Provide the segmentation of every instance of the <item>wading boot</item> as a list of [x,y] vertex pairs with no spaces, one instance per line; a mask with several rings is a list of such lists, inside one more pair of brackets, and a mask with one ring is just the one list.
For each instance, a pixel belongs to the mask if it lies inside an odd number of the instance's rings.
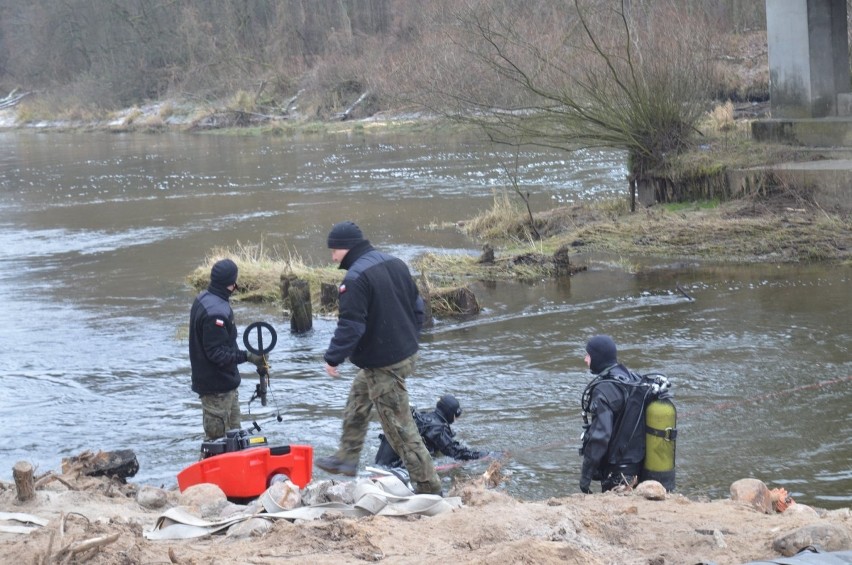
[[445,494],[439,483],[437,487],[431,482],[421,482],[416,484],[414,490],[415,494],[429,494],[441,496],[443,498]]
[[353,477],[357,475],[357,464],[345,462],[334,456],[327,456],[315,460],[315,465],[321,469],[331,474],[339,474]]

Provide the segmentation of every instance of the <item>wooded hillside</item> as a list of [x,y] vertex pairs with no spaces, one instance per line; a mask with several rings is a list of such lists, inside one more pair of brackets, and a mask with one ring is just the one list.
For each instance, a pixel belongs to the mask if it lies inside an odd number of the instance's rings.
[[[417,99],[412,94],[420,85],[454,80],[481,83],[498,79],[484,70],[453,64],[464,61],[471,47],[456,35],[446,33],[457,25],[459,9],[484,8],[527,33],[559,42],[575,24],[575,2],[568,0],[65,0],[0,0],[0,95],[17,89],[35,91],[58,106],[91,106],[103,109],[126,107],[146,101],[165,98],[222,99],[241,95],[247,105],[281,107],[298,94],[302,112],[312,117],[326,117],[342,111],[363,95],[362,113],[406,106]],[[590,11],[616,9],[637,10],[648,4],[665,5],[720,33],[765,28],[764,0],[629,0],[584,0],[580,4]],[[438,68],[455,76],[434,76]]]

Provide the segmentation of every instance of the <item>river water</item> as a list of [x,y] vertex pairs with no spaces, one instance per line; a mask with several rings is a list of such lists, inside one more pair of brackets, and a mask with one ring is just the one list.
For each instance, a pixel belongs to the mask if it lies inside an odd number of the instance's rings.
[[[466,220],[487,207],[507,183],[502,167],[515,167],[536,211],[561,203],[623,194],[625,169],[621,154],[588,151],[571,155],[539,151],[521,153],[432,134],[295,139],[173,134],[71,134],[2,132],[0,138],[0,297],[3,307],[0,410],[6,440],[0,443],[0,479],[10,480],[13,463],[28,459],[42,472],[59,469],[61,459],[88,450],[134,449],[141,465],[134,482],[173,487],[179,470],[195,460],[202,437],[200,403],[191,391],[185,329],[194,294],[185,279],[213,247],[255,243],[297,254],[312,265],[330,264],[324,237],[333,222],[354,219],[376,246],[409,260],[426,251],[476,254],[478,246],[451,229],[426,229],[431,225]],[[662,371],[672,379],[679,413],[677,491],[692,496],[726,497],[732,481],[750,476],[787,489],[798,501],[828,508],[852,505],[852,386],[850,266],[735,266],[644,262],[636,273],[620,270],[621,258],[578,256],[590,269],[571,278],[524,283],[471,283],[484,311],[472,320],[440,320],[423,337],[419,373],[408,382],[413,404],[429,409],[440,394],[451,391],[460,399],[465,413],[455,427],[460,440],[476,448],[508,451],[506,490],[527,500],[578,492],[579,395],[590,378],[583,363],[584,340],[597,333],[610,333],[619,345],[621,361],[639,372]],[[241,394],[245,426],[255,419],[272,444],[306,443],[322,456],[335,449],[353,366],[342,366],[343,379],[333,380],[324,374],[322,357],[335,321],[318,317],[310,334],[296,337],[274,306],[235,304],[238,326],[265,319],[279,328],[279,343],[271,355],[273,381],[269,406],[247,405],[256,378],[246,364]],[[483,472],[484,461],[457,466],[439,460],[447,481]],[[362,469],[376,452],[379,427],[374,421],[362,459]],[[690,301],[675,289],[678,284],[695,299]]]

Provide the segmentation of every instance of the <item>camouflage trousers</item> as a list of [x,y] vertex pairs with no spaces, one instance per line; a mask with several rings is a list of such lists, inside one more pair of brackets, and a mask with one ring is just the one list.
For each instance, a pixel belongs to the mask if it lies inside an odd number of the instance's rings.
[[432,459],[424,445],[411,413],[405,379],[414,372],[416,354],[398,363],[386,367],[360,369],[353,381],[345,407],[342,435],[336,457],[345,462],[358,465],[373,407],[375,406],[386,439],[403,460],[408,471],[413,486],[418,493],[436,494],[441,492],[440,480],[435,471]]
[[240,428],[241,424],[239,402],[238,389],[222,393],[205,395],[200,397],[203,415],[203,429],[208,440],[214,440],[225,436],[226,431]]

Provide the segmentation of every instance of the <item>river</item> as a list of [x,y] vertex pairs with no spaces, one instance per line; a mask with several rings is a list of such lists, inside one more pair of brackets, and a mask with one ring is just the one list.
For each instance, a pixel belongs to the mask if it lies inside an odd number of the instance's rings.
[[[0,132],[0,299],[3,305],[0,411],[7,439],[0,444],[0,479],[9,480],[16,460],[31,460],[40,472],[59,469],[61,459],[88,450],[134,449],[141,467],[133,482],[174,487],[177,472],[195,460],[202,439],[200,403],[190,389],[186,328],[194,293],[185,280],[213,248],[259,243],[317,265],[331,263],[324,239],[333,222],[354,219],[374,245],[409,260],[426,251],[478,254],[478,246],[451,228],[430,228],[467,219],[490,206],[494,195],[508,186],[503,167],[515,170],[535,209],[624,193],[624,158],[619,153],[590,151],[573,154],[511,150],[431,133],[308,138],[219,136],[215,135]],[[578,255],[590,268],[568,279],[520,283],[470,281],[484,311],[472,320],[443,319],[423,335],[419,371],[408,383],[412,402],[425,410],[445,391],[457,395],[465,411],[454,430],[471,447],[508,452],[506,491],[525,500],[578,492],[579,396],[590,377],[583,362],[583,344],[592,334],[609,333],[619,345],[620,359],[635,371],[664,371],[672,381],[678,410],[677,491],[690,496],[727,497],[730,482],[750,476],[787,489],[797,501],[828,508],[852,505],[852,385],[850,267],[831,265],[726,265],[642,261],[639,269],[622,270],[623,259]],[[270,405],[247,404],[256,379],[246,364],[240,392],[245,424],[257,421],[272,444],[304,443],[323,456],[335,449],[353,366],[342,365],[342,380],[324,374],[322,357],[335,321],[318,317],[310,334],[293,337],[281,312],[274,305],[234,305],[240,329],[256,320],[268,320],[280,330],[278,344],[271,354],[272,378]],[[483,472],[486,462],[454,466],[441,459],[447,481]],[[373,422],[361,463],[370,464],[378,444],[379,423]],[[679,283],[695,300],[675,290]]]

